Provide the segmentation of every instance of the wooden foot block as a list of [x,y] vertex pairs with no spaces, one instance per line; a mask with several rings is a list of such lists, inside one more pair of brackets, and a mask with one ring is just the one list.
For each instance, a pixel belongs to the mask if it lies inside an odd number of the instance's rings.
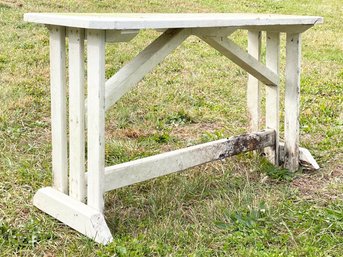
[[34,196],[33,203],[36,207],[67,225],[97,242],[103,244],[110,243],[113,239],[105,220],[103,214],[88,206],[81,202],[50,187],[46,187],[39,190]]
[[[317,170],[320,168],[318,164],[311,154],[308,149],[301,147],[299,147],[299,158],[300,164],[303,163],[304,163],[310,166],[312,170]],[[284,146],[284,142],[280,142],[279,147],[280,160],[283,161],[285,160],[285,153]]]

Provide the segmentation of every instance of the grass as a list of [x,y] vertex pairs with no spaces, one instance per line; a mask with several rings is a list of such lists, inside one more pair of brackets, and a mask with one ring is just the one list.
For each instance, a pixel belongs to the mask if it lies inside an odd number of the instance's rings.
[[[194,0],[98,1],[34,1],[0,0],[0,256],[343,256],[343,57],[342,4],[340,0],[290,1],[261,0],[255,1]],[[44,27],[22,22],[24,12],[253,12],[295,14],[324,16],[325,24],[312,28],[303,35],[303,51],[301,87],[301,145],[310,150],[322,168],[317,172],[302,170],[295,174],[271,166],[266,161],[251,154],[246,154],[192,169],[182,173],[168,176],[117,190],[106,195],[106,217],[114,236],[114,242],[106,246],[99,245],[65,226],[33,207],[31,201],[34,194],[39,188],[51,184],[51,166],[48,34]],[[243,133],[247,128],[245,93],[246,73],[192,36],[141,82],[138,87],[122,98],[108,113],[106,125],[106,163],[110,165],[189,145]],[[157,36],[157,32],[143,31],[130,43],[107,45],[106,76],[110,76]],[[246,46],[246,33],[238,32],[232,36],[236,42]],[[281,56],[285,56],[283,36]]]

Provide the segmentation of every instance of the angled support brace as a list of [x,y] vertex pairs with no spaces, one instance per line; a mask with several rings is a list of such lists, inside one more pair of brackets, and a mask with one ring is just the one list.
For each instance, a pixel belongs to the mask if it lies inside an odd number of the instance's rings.
[[245,70],[266,85],[273,86],[277,86],[279,78],[279,76],[245,51],[231,40],[224,37],[209,37],[198,35],[198,37],[227,57],[231,60],[236,64]]
[[168,55],[175,49],[190,35],[189,30],[185,29],[169,29],[148,46],[130,62],[120,69],[116,74],[106,81],[105,88],[105,108],[108,109],[126,93],[131,89],[148,73],[155,67]]
[[110,167],[106,167],[105,174],[105,191],[108,191],[129,185],[183,170],[200,165],[205,163],[223,159],[240,153],[273,146],[275,145],[275,130],[265,130],[257,132],[219,140],[193,146],[148,157],[116,165]]

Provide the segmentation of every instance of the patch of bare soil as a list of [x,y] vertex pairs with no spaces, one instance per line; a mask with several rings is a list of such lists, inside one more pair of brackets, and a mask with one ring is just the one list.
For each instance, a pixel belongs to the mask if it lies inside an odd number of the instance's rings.
[[22,7],[23,5],[24,4],[20,1],[12,0],[2,0],[1,2],[0,0],[0,5],[6,6],[11,8],[18,7]]
[[311,200],[318,199],[328,200],[343,199],[343,166],[342,159],[338,156],[340,158],[335,158],[339,162],[332,163],[328,163],[324,166],[318,171],[308,171],[298,177],[292,181],[292,186],[298,189],[302,196],[307,199]]
[[184,138],[186,140],[194,140],[200,138],[202,134],[206,133],[205,132],[211,133],[223,128],[219,125],[221,124],[213,123],[197,123],[193,124],[190,124],[186,126],[182,126],[174,127],[170,133],[172,135],[180,138]]
[[[176,126],[171,129],[170,134],[172,136],[183,139],[188,141],[195,140],[199,139],[205,132],[211,133],[223,128],[219,124],[205,123],[197,123],[193,124],[189,124],[180,126]],[[107,138],[133,138],[131,139],[137,138],[144,137],[155,134],[156,130],[153,129],[151,130],[139,128],[130,128],[118,129],[114,123],[109,123],[106,128],[106,134]]]

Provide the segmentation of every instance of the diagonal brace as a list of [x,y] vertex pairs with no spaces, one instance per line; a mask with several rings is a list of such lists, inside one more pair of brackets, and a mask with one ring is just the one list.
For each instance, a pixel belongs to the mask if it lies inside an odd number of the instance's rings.
[[105,170],[105,191],[108,191],[140,182],[197,166],[205,163],[223,159],[241,153],[275,145],[275,130],[265,130],[257,132],[219,140],[172,151],[144,158],[108,167]]
[[201,39],[227,57],[231,60],[236,64],[245,70],[266,85],[271,86],[278,86],[279,76],[257,60],[245,51],[231,40],[225,37],[208,37],[200,35],[196,35]]
[[114,75],[106,81],[105,88],[105,108],[108,109],[141,80],[148,73],[155,67],[168,55],[175,49],[190,35],[189,30],[185,29],[169,29],[160,36],[148,46],[130,62],[123,67]]

